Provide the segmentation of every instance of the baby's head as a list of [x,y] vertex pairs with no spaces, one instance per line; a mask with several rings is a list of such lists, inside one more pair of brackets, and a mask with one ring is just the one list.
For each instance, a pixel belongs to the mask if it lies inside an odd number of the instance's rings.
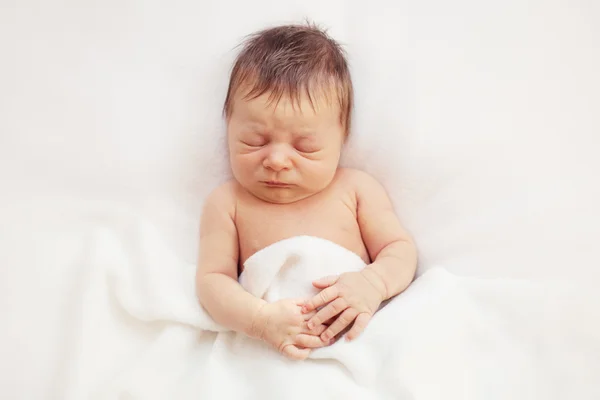
[[289,25],[264,30],[250,36],[237,58],[232,71],[224,109],[227,122],[228,147],[233,175],[244,188],[260,199],[275,203],[291,203],[318,193],[330,184],[337,170],[343,143],[349,132],[353,99],[353,90],[348,65],[341,47],[322,31],[312,26]]

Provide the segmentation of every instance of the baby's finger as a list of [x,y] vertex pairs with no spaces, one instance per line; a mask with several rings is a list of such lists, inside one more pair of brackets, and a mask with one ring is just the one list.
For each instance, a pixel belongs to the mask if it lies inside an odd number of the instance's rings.
[[302,316],[304,321],[308,321],[309,320],[317,314],[317,311],[313,311],[308,313],[302,314]]
[[297,348],[296,346],[292,344],[287,344],[282,350],[282,354],[291,359],[298,360],[304,360],[310,355],[311,349],[308,348],[302,349]]
[[296,345],[306,348],[317,348],[324,347],[330,344],[329,341],[323,341],[319,336],[304,334],[298,334],[295,341]]
[[327,276],[317,280],[313,281],[313,286],[317,287],[315,288],[323,289],[332,285],[336,283],[340,276],[332,275],[331,276]]
[[302,313],[307,313],[316,309],[336,299],[339,295],[339,288],[335,285],[327,288],[323,290],[305,303],[302,308]]
[[342,331],[353,322],[359,313],[354,309],[350,308],[347,309],[338,317],[334,323],[329,326],[321,336],[322,341],[327,341],[333,338]]
[[367,313],[362,313],[357,316],[353,326],[350,330],[346,336],[346,340],[349,341],[353,340],[359,336],[364,330],[371,319],[371,315]]
[[315,316],[308,321],[308,325],[309,329],[321,324],[326,321],[342,312],[348,308],[348,304],[345,299],[341,298],[337,298],[332,302],[328,305],[317,312]]
[[304,298],[298,297],[300,298],[294,298],[290,300],[294,302],[294,304],[295,304],[301,307],[305,305],[305,304],[310,300],[305,297]]
[[307,331],[306,333],[313,335],[319,336],[329,327],[326,325],[322,324],[317,326],[312,329],[307,329]]

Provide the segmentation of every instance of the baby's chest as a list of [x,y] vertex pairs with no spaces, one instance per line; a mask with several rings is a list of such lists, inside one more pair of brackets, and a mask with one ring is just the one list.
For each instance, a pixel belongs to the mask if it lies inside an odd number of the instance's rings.
[[305,235],[315,236],[329,240],[353,251],[362,257],[367,257],[357,220],[355,211],[341,202],[333,202],[315,207],[265,207],[245,210],[241,208],[236,216],[236,224],[239,238],[240,254],[240,259],[242,263],[254,253],[278,241],[291,237]]

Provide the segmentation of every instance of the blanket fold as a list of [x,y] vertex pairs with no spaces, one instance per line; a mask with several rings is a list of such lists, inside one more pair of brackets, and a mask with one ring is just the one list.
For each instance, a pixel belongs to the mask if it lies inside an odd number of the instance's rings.
[[[196,301],[194,287],[194,266],[181,264],[166,248],[151,227],[145,225],[139,234],[140,240],[129,248],[129,253],[109,268],[110,288],[121,307],[132,317],[149,322],[162,321],[161,332],[142,355],[98,393],[96,398],[175,399],[304,399],[308,396],[319,399],[347,398],[392,399],[527,399],[600,398],[600,379],[593,373],[600,370],[600,316],[598,296],[591,292],[558,284],[487,280],[454,276],[441,267],[430,269],[416,280],[405,292],[393,299],[376,314],[363,334],[353,342],[339,341],[331,346],[313,351],[308,360],[300,362],[288,360],[263,343],[228,330],[215,323]],[[317,237],[299,236],[277,242],[249,257],[239,282],[249,292],[270,302],[289,297],[309,297],[318,292],[310,283],[319,277],[363,269],[366,265],[357,255],[334,243]]]

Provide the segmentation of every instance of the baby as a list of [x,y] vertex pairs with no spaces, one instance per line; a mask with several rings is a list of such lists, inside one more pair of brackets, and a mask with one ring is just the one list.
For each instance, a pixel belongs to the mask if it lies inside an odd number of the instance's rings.
[[[324,32],[315,27],[291,25],[266,29],[251,36],[238,56],[231,74],[224,110],[227,123],[227,138],[233,180],[215,189],[208,197],[201,217],[200,248],[197,275],[197,290],[200,303],[216,322],[233,330],[264,341],[292,359],[305,359],[313,349],[331,344],[342,331],[347,331],[346,339],[353,340],[363,331],[382,302],[404,291],[413,280],[416,268],[416,251],[414,243],[399,222],[384,188],[367,173],[339,167],[340,153],[350,129],[353,92],[348,65],[341,47]],[[363,271],[325,277],[312,283],[320,293],[311,299],[289,299],[268,303],[248,293],[238,283],[239,270],[252,254],[278,241],[298,235],[317,236],[339,244],[360,256],[368,266]]]

